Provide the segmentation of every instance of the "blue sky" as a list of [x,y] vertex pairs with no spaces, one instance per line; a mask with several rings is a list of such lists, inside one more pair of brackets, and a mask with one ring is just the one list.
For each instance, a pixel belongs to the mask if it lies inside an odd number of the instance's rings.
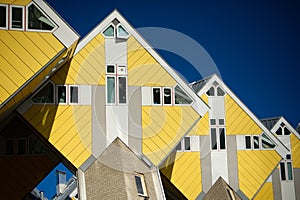
[[[184,34],[198,42],[209,54],[217,66],[223,80],[229,87],[246,105],[258,118],[265,118],[283,116],[295,127],[300,122],[300,106],[299,102],[300,90],[299,86],[300,66],[300,2],[292,1],[267,0],[262,2],[257,0],[249,1],[236,0],[232,1],[201,1],[166,1],[150,0],[142,1],[132,0],[128,1],[120,0],[90,0],[80,1],[66,0],[62,1],[52,0],[46,1],[80,34],[82,38],[99,23],[111,12],[116,8],[135,28],[146,27],[160,27],[175,30]],[[202,78],[199,74],[192,72],[193,67],[185,59],[167,51],[157,50],[165,60],[191,82]],[[145,39],[151,44],[151,37],[147,38],[144,34]]]

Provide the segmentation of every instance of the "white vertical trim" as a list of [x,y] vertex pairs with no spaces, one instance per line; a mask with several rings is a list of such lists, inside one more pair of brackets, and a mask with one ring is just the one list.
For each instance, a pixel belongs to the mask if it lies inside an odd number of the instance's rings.
[[151,94],[152,90],[151,87],[141,87],[142,97],[142,106],[148,106],[152,105],[152,92]]
[[91,105],[92,103],[92,86],[90,85],[80,85],[80,105]]
[[80,167],[77,171],[78,185],[78,191],[79,197],[78,199],[82,200],[86,200],[86,192],[85,179],[85,175],[83,171],[81,171]]

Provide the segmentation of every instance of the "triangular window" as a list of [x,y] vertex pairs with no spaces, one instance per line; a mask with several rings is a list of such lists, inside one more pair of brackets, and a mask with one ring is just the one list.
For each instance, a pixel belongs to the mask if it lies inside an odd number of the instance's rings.
[[193,102],[191,98],[177,85],[175,88],[175,104],[191,104]]
[[128,32],[120,25],[118,25],[118,27],[117,31],[118,37],[125,38],[129,36]]
[[54,103],[54,85],[50,82],[48,82],[39,92],[34,95],[31,99],[33,103]]
[[114,27],[115,26],[111,25],[103,31],[103,34],[107,37],[114,37]]
[[270,138],[264,133],[261,135],[262,147],[264,149],[274,149],[276,146]]
[[31,30],[43,30],[50,31],[54,29],[55,28],[55,24],[44,14],[41,12],[35,4],[31,4],[28,8],[28,29]]

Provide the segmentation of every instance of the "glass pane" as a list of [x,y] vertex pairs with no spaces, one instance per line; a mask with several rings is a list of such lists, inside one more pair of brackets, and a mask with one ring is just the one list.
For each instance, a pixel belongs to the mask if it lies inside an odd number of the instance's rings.
[[0,27],[1,27],[5,28],[6,26],[6,20],[7,22],[6,17],[7,13],[6,12],[6,7],[4,6],[0,6]]
[[245,139],[246,149],[251,149],[251,136],[245,136]]
[[224,119],[219,119],[219,125],[224,125],[225,124]]
[[283,161],[282,163],[281,161],[280,166],[281,180],[286,180],[285,167],[285,165]]
[[52,30],[55,26],[38,8],[33,4],[28,7],[28,29],[46,30]]
[[115,77],[107,77],[107,103],[115,103]]
[[10,139],[11,140],[7,140],[6,145],[6,154],[9,155],[13,155],[14,153],[14,140]]
[[286,156],[287,157],[285,158],[290,160],[291,158],[291,154],[287,154]]
[[118,26],[118,36],[123,37],[127,37],[129,35],[127,31],[121,26]]
[[214,96],[215,95],[214,92],[214,87],[212,87],[205,93],[209,96]]
[[103,33],[105,36],[109,37],[113,37],[114,35],[114,28],[111,24]]
[[113,65],[108,65],[107,68],[107,73],[115,73],[115,66]]
[[54,87],[52,83],[48,82],[37,94],[33,96],[31,100],[35,103],[54,103],[54,95],[53,97],[54,91]]
[[276,145],[275,145],[265,133],[263,133],[261,138],[262,140],[262,147],[265,149],[271,149],[275,148]]
[[188,95],[178,86],[176,86],[175,89],[175,104],[191,104],[192,102],[192,101]]
[[210,125],[216,125],[216,119],[210,119]]
[[184,141],[185,150],[190,150],[190,137],[186,137],[185,136]]
[[211,128],[211,146],[213,150],[216,150],[217,148],[217,144],[216,129],[215,128]]
[[58,90],[57,93],[58,97],[57,95],[58,99],[58,103],[66,103],[66,86],[58,86],[57,89]]
[[226,149],[226,145],[225,136],[226,138],[225,133],[225,128],[219,128],[220,136],[220,149]]
[[18,149],[17,154],[20,155],[24,155],[26,152],[26,140],[24,139],[18,139]]
[[164,88],[164,104],[169,104],[170,106],[171,102],[171,89],[169,88]]
[[182,149],[181,147],[181,143],[180,141],[176,147],[176,150],[179,151],[183,150]]
[[161,104],[160,89],[161,88],[153,88],[153,103],[156,104]]
[[139,194],[143,195],[144,193],[142,183],[141,177],[139,176],[135,176],[135,178],[138,194]]
[[253,141],[254,145],[253,143],[254,149],[259,149],[259,136],[253,136]]
[[288,180],[293,180],[293,174],[292,163],[291,162],[287,162],[288,177]]
[[277,135],[282,135],[282,128],[280,126],[276,132]]
[[74,86],[71,86],[70,89],[70,103],[78,103],[78,87]]
[[291,132],[286,128],[288,127],[284,127],[284,135],[290,135]]
[[126,81],[127,83],[126,78],[127,77],[120,77],[118,78],[119,82],[119,103],[121,103],[125,104],[126,102],[126,84],[127,86]]
[[23,27],[23,10],[22,8],[14,7],[12,9],[12,28],[17,28],[22,29]]
[[224,96],[225,94],[225,93],[219,86],[217,89],[217,96]]

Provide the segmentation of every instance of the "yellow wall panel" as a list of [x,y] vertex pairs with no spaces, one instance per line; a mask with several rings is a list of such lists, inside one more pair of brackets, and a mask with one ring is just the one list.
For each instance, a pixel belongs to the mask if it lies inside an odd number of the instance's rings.
[[245,195],[249,198],[253,198],[256,193],[260,187],[268,177],[273,170],[281,159],[280,154],[279,156],[275,150],[246,150],[242,151],[238,151],[238,166],[239,184],[240,188]]
[[[131,85],[146,86],[144,85],[151,86],[175,86],[176,82],[165,69],[161,66],[139,42],[132,36],[128,40],[128,78],[128,84]],[[143,77],[142,79],[139,77]]]
[[204,93],[201,97],[202,100],[207,104],[208,104],[208,96],[205,94]]
[[239,105],[227,94],[225,97],[225,102],[226,122],[226,134],[230,135],[245,134],[243,135],[253,134],[258,135],[262,133],[263,131]]
[[188,106],[164,106],[166,107],[158,106],[143,106],[142,110],[142,114],[143,142],[142,146],[143,148],[143,152],[155,165],[159,164],[175,145],[191,127],[199,117],[192,107]]
[[[54,50],[56,52],[60,51],[64,47],[62,43],[51,33],[43,32],[37,32],[37,34],[41,36],[47,43],[47,45],[50,45]],[[45,51],[47,50],[46,48]],[[44,45],[46,45],[45,43]]]
[[[171,163],[166,163],[161,169],[161,171],[188,199],[196,199],[199,194],[201,193],[202,189],[202,179],[201,175],[200,156],[200,152],[176,152],[175,157],[170,159]],[[169,158],[175,156],[172,153]]]
[[[54,105],[33,105],[29,110],[24,113],[24,118],[34,127],[59,151],[77,168],[88,158],[91,152],[91,106],[72,106],[64,105],[60,106]],[[84,155],[80,155],[81,152]]]
[[0,0],[0,3],[3,4],[7,4],[20,5],[24,6],[30,3],[32,0]]
[[291,140],[292,156],[293,164],[293,168],[300,168],[300,140],[293,134],[291,134]]
[[209,135],[209,116],[208,111],[199,121],[190,132],[189,135],[190,136],[194,136]]
[[273,195],[273,191],[272,182],[266,182],[259,191],[257,195],[256,195],[254,199],[257,200],[272,200],[274,199]]

